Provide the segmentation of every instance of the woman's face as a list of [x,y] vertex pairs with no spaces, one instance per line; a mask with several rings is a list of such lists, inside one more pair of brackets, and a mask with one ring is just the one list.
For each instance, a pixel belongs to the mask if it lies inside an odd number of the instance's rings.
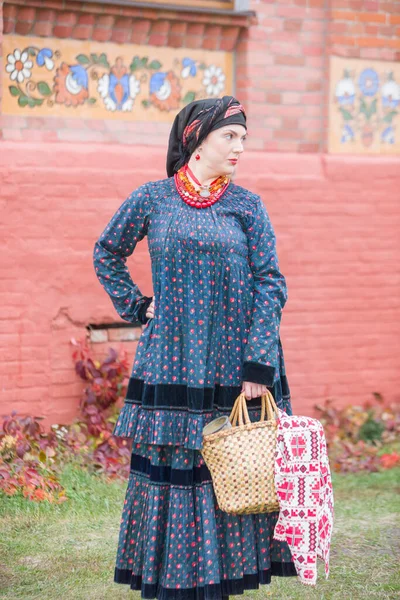
[[234,124],[222,127],[211,132],[201,145],[199,152],[203,166],[214,176],[226,175],[231,176],[234,172],[239,159],[244,149],[244,142],[247,136],[246,128],[241,125]]

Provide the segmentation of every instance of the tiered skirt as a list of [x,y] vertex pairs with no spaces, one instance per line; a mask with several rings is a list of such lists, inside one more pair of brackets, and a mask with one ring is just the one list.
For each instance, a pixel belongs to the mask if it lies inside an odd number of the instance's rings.
[[[269,584],[272,576],[297,576],[287,543],[273,540],[274,529],[278,516],[278,512],[249,515],[231,515],[220,510],[213,489],[210,473],[199,450],[173,444],[157,444],[145,442],[137,442],[131,427],[129,436],[133,438],[130,473],[121,520],[114,581],[129,585],[132,590],[140,590],[142,598],[165,600],[224,600],[230,595],[243,594],[244,590],[258,589],[261,584]],[[260,420],[260,412],[255,399],[249,402],[250,421]]]

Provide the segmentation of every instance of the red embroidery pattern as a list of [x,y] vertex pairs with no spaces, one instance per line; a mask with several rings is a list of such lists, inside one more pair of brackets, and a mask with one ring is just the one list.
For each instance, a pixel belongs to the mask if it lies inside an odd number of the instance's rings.
[[333,509],[334,503],[329,463],[324,432],[322,424],[315,419],[288,415],[281,410],[277,435],[277,444],[275,468],[275,483],[280,506],[279,518],[274,531],[274,539],[288,542],[297,573],[302,583],[315,586],[317,578],[317,556],[324,561],[326,578],[329,574],[329,555],[334,513]]

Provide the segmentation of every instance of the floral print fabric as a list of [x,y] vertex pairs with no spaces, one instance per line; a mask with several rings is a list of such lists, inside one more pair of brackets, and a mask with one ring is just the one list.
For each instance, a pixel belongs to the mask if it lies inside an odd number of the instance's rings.
[[[262,383],[270,388],[279,407],[292,414],[279,329],[282,309],[287,299],[286,282],[279,270],[273,229],[264,205],[259,197],[232,183],[215,205],[202,209],[191,208],[178,195],[173,178],[143,185],[131,194],[114,215],[94,246],[94,262],[97,275],[121,317],[128,321],[145,323],[137,348],[125,402],[114,431],[115,435],[131,438],[133,443],[131,470],[122,517],[114,580],[141,591],[142,597],[181,600],[219,600],[269,582],[272,575],[296,575],[287,544],[271,539],[278,514],[234,516],[221,512],[217,506],[210,475],[201,457],[202,427],[219,415],[229,415],[244,380]],[[144,296],[130,275],[126,260],[146,235],[151,259],[155,311],[153,319],[142,318],[151,298]],[[250,420],[260,420],[260,397],[248,401]]]
[[[95,245],[94,260],[97,276],[108,293],[121,317],[130,322],[137,321],[149,300],[132,280],[125,261],[140,240],[147,236],[151,259],[155,310],[154,318],[148,320],[138,343],[127,399],[126,415],[122,414],[121,422],[128,423],[134,404],[140,419],[153,429],[152,438],[141,438],[142,443],[162,438],[162,418],[157,425],[156,417],[171,417],[175,424],[176,444],[189,444],[192,449],[201,449],[201,429],[213,416],[213,410],[230,410],[241,388],[243,380],[261,383],[271,387],[281,382],[283,408],[290,408],[282,347],[278,338],[281,313],[287,297],[285,279],[279,270],[273,229],[264,205],[259,197],[232,183],[216,204],[204,209],[189,207],[178,195],[173,177],[162,181],[147,184],[132,193],[115,214]],[[226,395],[223,400],[210,396],[217,388]],[[182,430],[189,426],[195,434],[189,436]],[[117,429],[117,435],[128,435],[127,431]]]
[[122,515],[115,573],[115,582],[128,584],[133,590],[141,590],[142,597],[163,599],[178,598],[186,599],[205,598],[218,600],[226,596],[243,593],[244,589],[258,589],[260,584],[268,584],[273,576],[295,576],[296,572],[287,543],[274,540],[273,535],[278,513],[237,516],[228,514],[219,510],[208,470],[199,451],[176,447],[140,444],[133,444],[131,471]]

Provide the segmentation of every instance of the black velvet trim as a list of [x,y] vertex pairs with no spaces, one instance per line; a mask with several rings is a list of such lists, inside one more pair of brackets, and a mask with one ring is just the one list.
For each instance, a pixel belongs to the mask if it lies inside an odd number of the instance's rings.
[[241,579],[224,580],[218,584],[209,585],[183,589],[167,588],[154,584],[142,584],[142,575],[133,575],[131,570],[115,568],[114,579],[115,583],[125,584],[129,585],[132,590],[136,591],[141,590],[141,598],[151,599],[158,598],[158,600],[223,600],[230,595],[239,595],[243,594],[245,590],[253,589],[258,590],[260,584],[265,585],[271,583],[271,576],[287,577],[298,576],[293,562],[287,563],[272,562],[270,569],[260,571],[256,574],[246,575]]
[[146,317],[146,312],[148,307],[151,303],[153,299],[153,296],[150,297],[145,297],[146,299],[145,301],[141,303],[140,307],[137,312],[137,318],[140,323],[145,324],[146,324],[150,317]]
[[[215,409],[222,411],[230,412],[237,397],[241,393],[242,386],[222,386],[217,384],[213,387],[196,388],[181,384],[152,384],[146,383],[141,379],[131,377],[129,381],[125,402],[129,403],[138,404],[144,409],[164,408],[168,410],[185,410],[196,411],[200,413],[209,412]],[[261,397],[256,397],[247,402],[248,409],[256,409],[261,407]],[[276,399],[276,392],[272,386],[270,392]]]
[[274,382],[275,367],[263,365],[263,364],[250,361],[246,361],[243,365],[243,381],[252,382],[262,384],[268,386],[272,386]]
[[164,466],[152,465],[150,459],[136,454],[132,453],[130,467],[132,471],[140,472],[149,478],[150,481],[157,483],[165,483],[173,485],[192,486],[192,485],[212,481],[211,474],[205,464],[191,469],[174,469],[169,466]]

